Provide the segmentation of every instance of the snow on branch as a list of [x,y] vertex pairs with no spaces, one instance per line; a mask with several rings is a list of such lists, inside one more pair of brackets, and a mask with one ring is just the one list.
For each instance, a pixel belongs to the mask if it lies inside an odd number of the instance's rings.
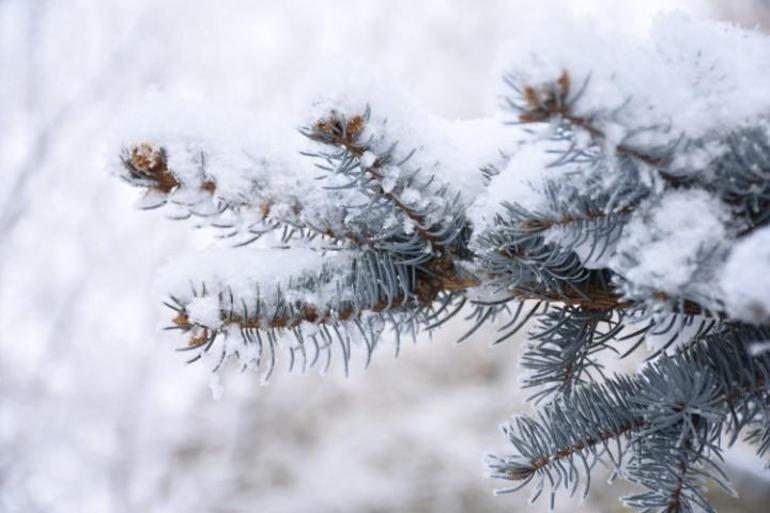
[[[208,130],[232,134],[230,138],[185,133],[190,127],[129,140],[121,156],[121,177],[144,192],[143,207],[167,206],[175,216],[217,228],[236,248],[172,262],[164,273],[173,329],[185,333],[185,348],[196,360],[213,353],[215,369],[231,357],[270,376],[280,356],[288,354],[289,367],[327,366],[334,351],[347,366],[360,346],[367,364],[387,332],[396,338],[432,330],[470,306],[470,327],[463,339],[500,318],[498,343],[531,324],[522,359],[524,383],[540,406],[536,415],[519,417],[504,429],[514,453],[489,460],[493,476],[519,482],[509,492],[535,481],[535,497],[547,490],[587,488],[595,464],[608,460],[619,476],[647,489],[625,501],[643,511],[711,511],[702,490],[708,482],[730,489],[720,467],[724,434],[734,439],[746,430],[766,453],[770,364],[759,348],[770,339],[770,240],[770,89],[766,88],[770,43],[768,37],[730,27],[673,16],[660,18],[648,42],[613,40],[579,27],[565,27],[564,35],[581,43],[524,33],[508,54],[515,67],[505,75],[505,107],[513,122],[444,120],[387,97],[314,103],[310,116],[293,126],[281,117],[258,123],[259,135],[246,141],[236,137],[252,128],[232,121]],[[648,343],[652,360],[633,376],[612,376],[599,354],[626,356]]]

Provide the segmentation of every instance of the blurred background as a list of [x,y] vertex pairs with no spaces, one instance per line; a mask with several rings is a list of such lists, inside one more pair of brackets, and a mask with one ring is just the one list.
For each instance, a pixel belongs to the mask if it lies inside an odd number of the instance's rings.
[[[560,11],[643,34],[657,10],[675,8],[701,16],[770,29],[770,8],[765,0],[647,0],[618,6],[612,1],[422,0],[249,1],[229,0],[0,0],[0,512],[218,512],[222,513],[443,512],[546,511],[546,502],[526,507],[527,493],[493,498],[495,483],[483,477],[483,454],[506,446],[496,426],[511,414],[527,409],[516,379],[517,341],[489,348],[490,334],[481,332],[460,345],[454,343],[464,324],[459,321],[405,349],[397,360],[382,352],[366,373],[355,369],[347,379],[338,365],[324,376],[279,373],[268,386],[260,386],[258,375],[226,371],[218,382],[204,366],[186,366],[173,350],[175,341],[159,331],[167,316],[150,291],[154,274],[168,257],[208,242],[187,225],[134,209],[136,194],[106,171],[117,157],[104,142],[118,111],[152,89],[180,97],[226,98],[256,110],[266,103],[291,102],[293,88],[320,73],[364,73],[401,86],[432,111],[454,119],[493,116],[498,101],[499,45],[538,14]],[[770,497],[767,476],[744,464],[739,453],[731,470],[743,500],[714,498],[724,512],[763,511]],[[586,502],[559,499],[557,511],[620,511],[617,488],[598,481]]]

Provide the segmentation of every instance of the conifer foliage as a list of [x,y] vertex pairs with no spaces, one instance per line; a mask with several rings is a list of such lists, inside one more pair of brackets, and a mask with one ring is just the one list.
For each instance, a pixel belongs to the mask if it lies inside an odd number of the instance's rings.
[[[510,450],[488,458],[491,476],[509,483],[501,494],[531,486],[533,497],[588,493],[593,469],[601,461],[639,489],[624,502],[642,511],[713,511],[704,494],[709,485],[731,490],[723,468],[723,449],[743,436],[754,443],[761,457],[770,445],[770,355],[763,350],[770,337],[770,161],[770,94],[758,90],[770,52],[770,41],[763,36],[720,25],[674,18],[662,20],[648,47],[587,38],[580,50],[545,44],[536,58],[522,49],[505,79],[504,115],[511,144],[500,145],[486,126],[456,121],[452,131],[437,122],[398,120],[393,124],[374,102],[313,106],[318,115],[302,126],[298,158],[272,146],[212,148],[200,137],[128,143],[121,156],[121,177],[144,191],[143,208],[167,207],[174,215],[214,229],[232,246],[177,260],[168,267],[170,329],[181,331],[189,360],[211,360],[215,369],[230,358],[269,377],[283,360],[290,369],[325,368],[338,359],[345,368],[361,354],[366,362],[391,340],[432,331],[457,314],[468,314],[468,339],[484,324],[496,322],[499,342],[527,329],[521,364],[536,412],[516,417],[503,427]],[[472,168],[458,171],[448,146],[461,148],[474,138],[488,145]],[[651,346],[646,363],[634,374],[618,374],[607,363]],[[730,51],[743,55],[753,66],[732,62]]]

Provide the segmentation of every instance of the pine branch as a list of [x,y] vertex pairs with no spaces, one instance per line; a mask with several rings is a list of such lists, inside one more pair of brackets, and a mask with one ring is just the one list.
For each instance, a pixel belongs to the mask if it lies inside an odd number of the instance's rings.
[[[585,494],[589,485],[589,472],[597,460],[606,454],[616,469],[629,479],[650,488],[650,492],[629,498],[628,503],[642,508],[675,506],[683,511],[702,500],[693,483],[702,481],[704,476],[727,488],[726,479],[709,455],[719,453],[717,442],[722,431],[738,432],[753,421],[759,413],[751,405],[767,396],[770,371],[770,356],[750,354],[747,344],[770,337],[770,331],[741,325],[727,325],[721,330],[707,335],[680,353],[658,359],[634,377],[617,376],[602,383],[594,383],[577,387],[571,393],[558,396],[541,409],[537,419],[522,417],[503,429],[516,451],[514,455],[489,459],[493,477],[522,482],[513,488],[500,491],[504,493],[518,490],[539,475],[538,495],[547,481],[553,492],[560,487],[577,489],[581,469],[586,477]],[[628,450],[632,451],[632,465],[624,472],[622,462]],[[607,441],[619,439],[613,456]],[[662,482],[663,469],[673,478]],[[661,482],[672,484],[669,488],[660,488]]]
[[489,463],[492,477],[520,482],[512,488],[498,490],[498,494],[516,492],[538,477],[533,500],[540,496],[546,483],[552,488],[551,501],[557,488],[564,488],[576,492],[581,476],[585,476],[584,495],[588,492],[590,485],[590,471],[603,455],[607,454],[616,467],[620,467],[625,448],[619,443],[611,445],[613,441],[630,436],[632,432],[641,429],[646,425],[644,417],[635,413],[630,398],[634,396],[638,384],[627,378],[619,377],[601,384],[594,384],[576,388],[572,393],[558,396],[541,408],[537,418],[519,417],[502,430],[516,451],[512,456],[490,456]]

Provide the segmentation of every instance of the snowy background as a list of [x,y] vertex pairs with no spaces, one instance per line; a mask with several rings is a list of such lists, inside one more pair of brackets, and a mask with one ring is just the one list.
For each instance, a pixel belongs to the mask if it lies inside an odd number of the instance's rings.
[[[516,375],[516,342],[490,348],[484,332],[460,345],[453,343],[463,324],[455,321],[432,339],[405,348],[397,361],[382,354],[365,374],[356,368],[347,379],[337,366],[326,376],[281,373],[265,388],[253,374],[226,373],[218,384],[203,366],[186,366],[173,349],[175,341],[159,331],[167,316],[151,291],[155,272],[169,256],[206,245],[209,239],[185,225],[134,208],[137,194],[106,171],[116,156],[107,142],[120,113],[151,90],[173,97],[233,102],[258,112],[261,105],[293,107],[294,95],[312,81],[361,74],[399,86],[437,115],[468,119],[494,115],[498,104],[500,55],[498,48],[521,28],[544,22],[550,13],[643,34],[657,10],[676,8],[692,14],[770,29],[770,7],[762,0],[648,0],[618,7],[618,1],[339,1],[0,0],[0,512],[445,512],[523,511],[526,495],[492,497],[493,482],[482,477],[482,457],[487,451],[504,446],[496,425],[523,406]],[[756,511],[756,504],[770,499],[770,488],[762,475],[736,466],[733,473],[744,502],[715,498],[722,511]],[[619,490],[598,483],[580,511],[617,511]],[[576,511],[575,504],[562,499],[556,507]]]

